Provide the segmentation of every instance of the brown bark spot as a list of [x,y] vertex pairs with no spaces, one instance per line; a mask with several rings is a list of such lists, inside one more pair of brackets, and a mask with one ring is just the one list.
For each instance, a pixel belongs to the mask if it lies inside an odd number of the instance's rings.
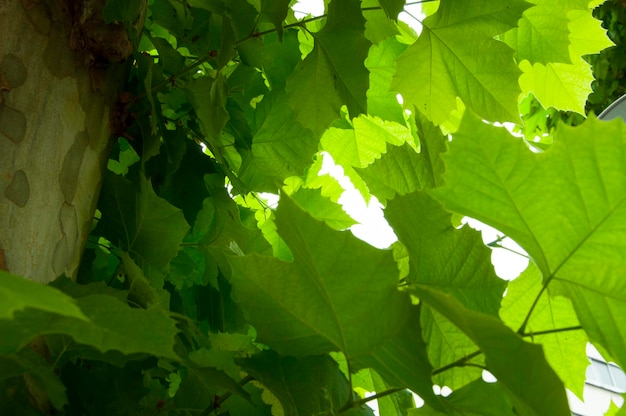
[[[0,77],[4,78],[4,81],[8,90],[17,88],[23,84],[27,78],[28,70],[20,58],[13,54],[7,54],[2,60],[0,64]],[[0,84],[0,89],[4,86]]]
[[24,207],[28,201],[30,194],[30,188],[28,180],[26,175],[23,170],[17,170],[14,175],[11,182],[5,190],[5,197],[15,203],[19,207]]
[[14,142],[17,143],[21,142],[24,138],[26,133],[26,116],[20,111],[5,105],[1,105],[0,108],[0,134],[4,135]]
[[71,146],[65,156],[61,171],[59,175],[59,181],[66,203],[72,203],[76,192],[80,170],[84,155],[88,142],[87,134],[84,132],[80,132],[75,137],[74,143]]
[[6,261],[6,257],[3,249],[1,247],[0,250],[0,270],[7,271],[8,271],[8,269]]

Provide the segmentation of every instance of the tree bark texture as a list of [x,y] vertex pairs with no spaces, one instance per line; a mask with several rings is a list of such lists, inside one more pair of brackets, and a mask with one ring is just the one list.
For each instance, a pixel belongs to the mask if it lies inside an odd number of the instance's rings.
[[0,0],[0,157],[0,254],[4,254],[5,268],[12,273],[29,279],[46,283],[63,274],[75,279],[80,259],[92,222],[110,145],[109,113],[127,73],[128,66],[123,63],[108,64],[96,74],[85,56],[75,45],[71,46],[76,24],[67,7],[81,7],[83,2],[60,0]]

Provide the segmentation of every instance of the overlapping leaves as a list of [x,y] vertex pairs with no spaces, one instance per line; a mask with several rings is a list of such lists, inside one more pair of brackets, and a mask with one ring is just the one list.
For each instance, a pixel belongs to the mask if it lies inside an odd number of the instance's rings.
[[[626,144],[626,127],[621,120],[602,122],[592,118],[578,128],[563,126],[557,130],[554,144],[546,153],[533,154],[520,140],[513,138],[504,130],[490,126],[471,116],[467,116],[459,133],[455,136],[446,159],[446,186],[434,193],[449,209],[477,218],[501,230],[513,238],[528,252],[543,275],[543,282],[553,295],[561,294],[571,299],[581,323],[592,341],[604,347],[611,357],[622,365],[626,363],[624,352],[624,328],[619,322],[626,311],[626,288],[622,274],[624,267],[624,231],[626,184],[624,148]],[[529,323],[527,319],[521,324],[520,331],[525,331]]]

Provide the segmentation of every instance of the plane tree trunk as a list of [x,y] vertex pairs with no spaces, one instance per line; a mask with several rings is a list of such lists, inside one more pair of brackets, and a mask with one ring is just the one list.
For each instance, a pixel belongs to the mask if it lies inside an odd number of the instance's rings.
[[[46,0],[0,0],[0,109],[0,266],[14,274],[33,280],[47,283],[62,274],[75,278],[81,256],[92,221],[111,142],[110,113],[129,69],[127,56],[132,52],[132,42],[120,35],[122,26],[115,26],[115,34],[107,33],[101,20],[103,0],[68,1]],[[85,12],[98,14],[96,20]]]

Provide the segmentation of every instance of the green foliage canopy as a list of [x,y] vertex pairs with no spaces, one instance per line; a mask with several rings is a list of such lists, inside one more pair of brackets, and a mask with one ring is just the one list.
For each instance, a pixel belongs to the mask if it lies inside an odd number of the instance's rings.
[[[404,0],[331,0],[322,16],[296,18],[290,0],[151,0],[126,89],[134,98],[126,109],[133,120],[111,154],[95,222],[75,283],[61,277],[47,288],[2,272],[0,295],[0,414],[37,414],[27,403],[31,384],[39,387],[59,414],[178,415],[370,415],[366,402],[377,399],[381,415],[569,415],[565,386],[581,396],[586,363],[583,347],[589,339],[612,361],[626,367],[626,266],[624,224],[626,220],[626,126],[621,121],[603,122],[591,116],[578,127],[559,126],[549,140],[514,136],[496,121],[529,131],[528,99],[536,99],[542,106],[582,113],[593,79],[586,57],[612,45],[586,1],[452,0],[424,3],[420,34],[398,19]],[[338,203],[343,189],[332,175],[321,174],[322,159],[331,155],[366,201],[375,196],[386,204],[385,216],[399,239],[390,249],[377,249],[355,238],[347,229],[353,222]],[[497,278],[479,233],[458,223],[459,215],[477,218],[518,242],[532,259],[527,271],[510,283]],[[140,2],[107,2],[106,21],[134,22]],[[26,345],[42,338],[47,351],[37,355]],[[263,191],[281,195],[276,209],[267,205]],[[454,393],[446,397],[433,393],[433,385],[450,387]],[[407,389],[417,393],[426,403],[417,409]],[[497,377],[495,384],[482,381],[483,369]]]

